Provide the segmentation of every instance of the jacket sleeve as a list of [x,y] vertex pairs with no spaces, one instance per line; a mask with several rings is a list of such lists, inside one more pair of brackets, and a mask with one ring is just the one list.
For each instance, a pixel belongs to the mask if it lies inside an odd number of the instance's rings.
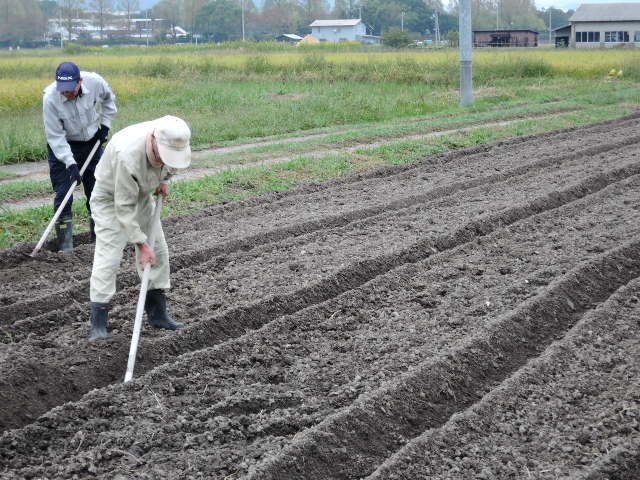
[[115,100],[116,98],[114,93],[108,83],[101,77],[99,77],[100,83],[100,91],[99,96],[101,103],[101,113],[100,124],[104,125],[110,128],[113,120],[115,118],[117,111]]
[[137,244],[143,243],[147,241],[147,237],[141,229],[137,216],[139,205],[139,186],[136,178],[123,161],[115,162],[116,167],[115,178],[114,199],[116,219],[124,229],[130,243]]
[[68,167],[73,164],[76,163],[69,145],[66,139],[66,135],[61,121],[53,105],[45,99],[43,103],[43,118],[44,122],[46,139],[56,158]]

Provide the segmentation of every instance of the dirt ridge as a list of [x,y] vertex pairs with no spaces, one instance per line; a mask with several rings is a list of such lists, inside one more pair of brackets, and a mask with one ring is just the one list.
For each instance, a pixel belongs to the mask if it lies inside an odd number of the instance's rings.
[[[290,237],[295,237],[323,229],[342,226],[389,211],[399,210],[428,201],[452,195],[458,192],[489,184],[527,173],[534,169],[543,169],[561,162],[587,156],[592,156],[640,143],[640,136],[631,136],[617,142],[590,147],[564,155],[556,156],[551,155],[507,171],[433,188],[424,194],[406,197],[378,206],[362,209],[355,209],[345,214],[324,217],[318,220],[271,230],[192,251],[175,255],[172,259],[172,271],[176,272],[184,268],[189,268],[209,258],[228,255],[234,252],[251,250],[258,245],[277,242]],[[88,279],[79,282],[69,288],[57,291],[51,295],[25,300],[4,306],[0,306],[0,326],[7,324],[14,318],[30,314],[37,308],[60,308],[72,302],[87,303]],[[137,284],[138,278],[134,272],[124,272],[119,275],[118,282],[122,288],[129,288]],[[76,248],[70,255],[76,256],[81,255],[87,262],[89,256],[85,250],[79,255]],[[54,254],[48,255],[55,258]]]
[[[592,194],[618,181],[640,173],[640,163],[631,164],[584,180],[552,195],[545,195],[526,205],[518,205],[497,214],[486,216],[463,225],[451,234],[435,239],[420,241],[401,251],[351,264],[328,278],[307,287],[295,290],[288,295],[272,296],[249,305],[234,308],[222,314],[204,318],[197,326],[186,328],[177,335],[164,338],[150,345],[141,345],[136,370],[141,374],[179,354],[216,344],[243,333],[247,329],[255,329],[280,316],[290,314],[353,289],[378,276],[407,263],[414,263],[438,252],[448,250],[505,226],[547,210],[553,209]],[[101,360],[101,368],[86,362],[75,366],[74,373],[85,381],[79,381],[64,376],[60,367],[47,366],[31,361],[14,362],[0,381],[0,400],[8,394],[24,398],[22,404],[6,401],[7,406],[0,414],[0,426],[14,428],[25,424],[48,409],[63,402],[77,399],[89,389],[106,385],[119,379],[122,374],[119,359],[127,356],[128,340],[109,339],[110,356]],[[91,356],[88,352],[102,350],[99,346],[86,345],[70,347],[69,362],[74,362],[73,358]],[[23,384],[23,378],[39,379],[40,383]],[[52,325],[60,315],[58,312],[52,312]],[[60,380],[65,378],[66,388],[60,388]],[[39,317],[38,322],[44,324]]]
[[368,475],[405,441],[420,432],[441,426],[456,413],[465,410],[479,400],[476,393],[486,386],[503,380],[539,353],[539,347],[549,344],[558,330],[567,331],[596,303],[602,303],[619,288],[640,275],[640,242],[630,242],[620,248],[607,252],[595,260],[581,265],[547,287],[545,291],[510,314],[495,321],[487,331],[465,343],[442,358],[428,361],[395,381],[366,396],[302,435],[288,446],[277,456],[252,469],[246,480],[261,480],[297,478],[314,479],[332,478],[337,479],[359,478]]

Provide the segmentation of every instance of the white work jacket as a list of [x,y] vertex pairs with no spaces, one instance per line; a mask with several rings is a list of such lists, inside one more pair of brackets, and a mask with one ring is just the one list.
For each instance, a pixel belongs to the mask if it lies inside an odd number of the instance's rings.
[[[44,91],[43,98],[43,115],[46,139],[56,158],[67,166],[75,163],[68,141],[88,141],[92,139],[102,124],[110,128],[117,111],[114,94],[107,82],[99,75],[95,73],[82,71],[81,76],[82,80],[81,95],[70,101],[56,90],[56,82],[51,83]],[[95,109],[100,107],[100,113]]]
[[158,168],[152,167],[148,161],[146,151],[147,136],[154,131],[154,122],[150,121],[130,126],[116,133],[109,142],[95,172],[96,181],[90,202],[112,202],[115,208],[115,219],[126,232],[130,243],[139,244],[147,241],[147,236],[141,228],[141,223],[148,222],[151,215],[153,202],[152,195],[161,183],[167,183],[176,170],[165,166]]

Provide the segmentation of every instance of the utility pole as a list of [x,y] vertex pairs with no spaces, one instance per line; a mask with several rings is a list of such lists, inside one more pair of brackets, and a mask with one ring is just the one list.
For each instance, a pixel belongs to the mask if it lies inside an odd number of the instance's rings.
[[500,0],[496,0],[496,30],[498,30],[500,29],[499,18]]
[[245,39],[245,24],[244,5],[244,0],[241,0],[241,5],[242,25],[242,40],[244,43]]
[[471,0],[460,0],[459,9],[459,32],[460,54],[460,105],[464,107],[472,105],[474,101],[473,96],[472,65],[472,28],[471,5]]
[[439,17],[439,13],[438,10],[435,10],[434,17],[435,17],[434,26],[434,32],[436,45],[439,45],[440,41]]
[[60,47],[62,50],[63,46],[63,42],[62,23],[62,7],[63,6],[59,5],[59,23],[60,43]]
[[549,44],[551,44],[552,38],[552,34],[551,17],[551,7],[549,7]]
[[403,10],[401,13],[401,30],[403,33],[404,29],[404,16],[405,12]]

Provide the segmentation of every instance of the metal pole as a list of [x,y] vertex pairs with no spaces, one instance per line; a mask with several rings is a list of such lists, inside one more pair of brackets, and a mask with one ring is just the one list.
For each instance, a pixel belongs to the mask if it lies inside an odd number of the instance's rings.
[[[144,308],[148,287],[151,266],[148,262],[144,268],[141,283],[141,289],[139,295],[134,326],[127,367],[124,379],[125,384],[132,379],[134,369],[142,323],[142,317],[144,312]],[[148,240],[149,245],[153,250],[155,246],[155,241],[157,236],[158,224],[160,220],[160,214],[162,207],[162,196],[158,194],[152,220],[151,229]]]
[[60,48],[63,48],[63,42],[62,23],[62,7],[60,4],[59,9],[59,23],[60,43]]
[[244,5],[244,0],[241,0],[242,21],[242,40],[244,43],[245,39],[245,24]]
[[473,96],[472,67],[472,37],[471,14],[471,0],[460,0],[459,24],[460,60],[460,105],[464,107],[472,105],[474,101]]
[[551,16],[551,7],[549,7],[549,44],[551,44],[552,36]]
[[500,29],[499,18],[499,14],[500,0],[496,0],[496,30],[498,30]]
[[403,33],[404,29],[404,12],[405,11],[401,12],[401,30]]

